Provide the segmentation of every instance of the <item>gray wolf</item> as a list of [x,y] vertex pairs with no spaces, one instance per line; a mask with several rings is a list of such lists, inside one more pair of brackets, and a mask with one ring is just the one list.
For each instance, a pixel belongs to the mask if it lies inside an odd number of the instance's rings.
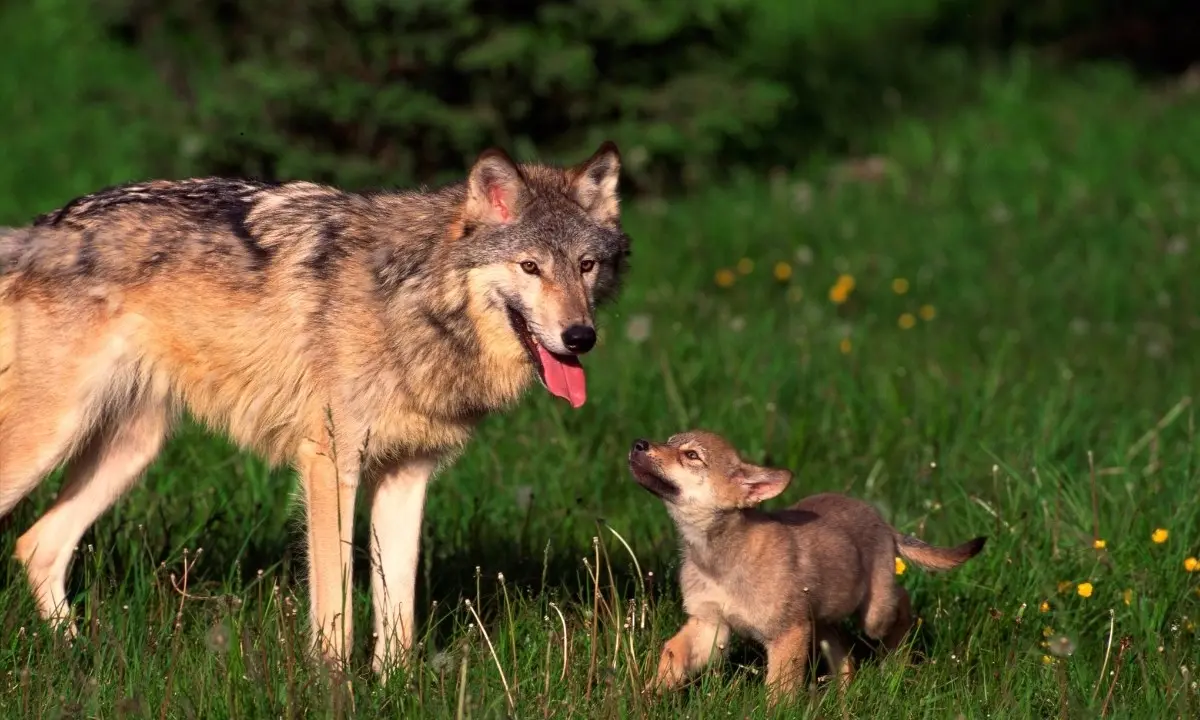
[[766,683],[773,702],[802,684],[810,651],[815,644],[824,648],[843,692],[852,674],[847,648],[836,627],[843,620],[856,615],[867,635],[890,650],[897,647],[913,623],[908,593],[895,582],[896,554],[928,570],[951,570],[980,552],[987,538],[981,536],[955,548],[938,548],[895,531],[870,504],[835,493],[813,495],[785,510],[770,512],[757,508],[760,503],[781,493],[793,479],[790,470],[759,466],[745,461],[727,440],[711,432],[696,430],[673,435],[665,444],[636,439],[627,460],[636,481],[663,501],[680,534],[683,559],[680,578],[687,623],[664,647],[651,691],[675,687],[725,649],[732,629],[764,645],[768,652]]
[[370,492],[374,669],[403,659],[412,642],[415,573],[426,486],[432,474],[454,458],[484,415],[512,406],[536,376],[549,391],[579,408],[586,400],[585,374],[578,357],[595,345],[594,308],[617,294],[630,248],[621,226],[618,195],[619,151],[606,142],[587,160],[571,167],[518,163],[496,148],[480,154],[464,181],[433,190],[352,193],[309,182],[270,183],[212,178],[122,185],[79,198],[23,227],[0,229],[0,518],[60,464],[67,463],[67,482],[53,505],[15,544],[43,617],[73,632],[63,584],[72,552],[85,530],[131,486],[157,454],[181,410],[189,413],[274,464],[295,464],[306,510],[313,643],[325,658],[342,662],[352,646],[350,537],[358,485]]

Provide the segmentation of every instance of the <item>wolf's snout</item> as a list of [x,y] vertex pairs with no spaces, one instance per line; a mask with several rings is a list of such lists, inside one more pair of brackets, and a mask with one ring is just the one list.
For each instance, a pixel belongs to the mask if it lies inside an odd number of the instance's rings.
[[581,354],[587,352],[593,348],[596,342],[597,337],[594,328],[584,325],[577,324],[569,327],[562,332],[561,338],[566,349],[573,353]]
[[650,442],[644,439],[638,439],[633,442],[632,449],[632,453],[646,453],[650,448]]

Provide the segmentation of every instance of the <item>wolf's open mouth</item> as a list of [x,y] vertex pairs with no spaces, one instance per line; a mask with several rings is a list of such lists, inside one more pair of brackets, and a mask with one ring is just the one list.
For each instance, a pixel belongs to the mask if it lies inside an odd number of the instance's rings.
[[628,462],[630,470],[637,482],[650,492],[664,500],[671,500],[679,496],[679,487],[662,477],[650,461],[646,460],[644,455],[635,455],[631,454]]
[[576,409],[586,402],[586,379],[582,365],[576,356],[551,353],[541,345],[530,330],[524,316],[516,309],[509,304],[507,311],[511,326],[525,349],[538,374],[539,380],[554,395],[567,400]]

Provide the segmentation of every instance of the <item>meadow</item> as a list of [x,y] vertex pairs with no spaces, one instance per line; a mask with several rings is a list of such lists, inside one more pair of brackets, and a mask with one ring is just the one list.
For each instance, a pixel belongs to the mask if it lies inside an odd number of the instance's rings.
[[[1119,68],[1100,66],[1050,72],[1021,54],[981,75],[976,101],[937,115],[907,117],[880,131],[868,158],[814,157],[800,168],[756,178],[739,174],[690,196],[628,203],[625,221],[634,246],[629,283],[620,301],[601,315],[601,344],[585,358],[591,399],[577,412],[536,388],[512,413],[487,419],[466,453],[430,486],[421,559],[419,663],[381,687],[370,675],[365,521],[357,524],[356,655],[349,675],[332,678],[304,656],[308,626],[301,524],[290,471],[273,469],[188,423],[136,488],[80,544],[71,579],[82,635],[71,647],[40,624],[17,563],[0,568],[0,715],[16,718],[681,717],[766,717],[762,651],[744,640],[684,690],[657,700],[641,695],[663,642],[681,623],[674,533],[663,506],[630,479],[624,457],[631,441],[700,425],[729,435],[752,460],[790,467],[797,477],[773,508],[822,490],[840,490],[874,502],[899,529],[945,545],[988,534],[984,553],[952,573],[934,576],[910,567],[900,576],[922,621],[904,650],[887,658],[866,654],[844,702],[818,685],[780,717],[1195,717],[1199,711],[1200,507],[1196,406],[1200,336],[1200,95],[1183,81],[1141,86]],[[85,124],[65,113],[45,121],[26,144],[5,148],[0,222],[18,223],[107,182],[141,177],[142,128],[96,111]],[[50,66],[42,96],[1,104],[10,124],[62,100],[90,93]],[[13,542],[53,497],[55,477],[0,523],[0,555],[11,556]],[[14,100],[15,85],[0,85],[0,100]]]

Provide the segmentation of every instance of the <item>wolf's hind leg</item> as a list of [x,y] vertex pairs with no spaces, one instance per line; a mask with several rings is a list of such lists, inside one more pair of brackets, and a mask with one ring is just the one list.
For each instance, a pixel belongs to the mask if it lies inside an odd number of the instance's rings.
[[[16,555],[24,564],[42,616],[56,624],[71,619],[65,589],[67,572],[74,548],[86,530],[131,487],[158,453],[168,429],[169,415],[165,402],[143,400],[98,431],[67,468],[67,480],[51,508],[16,542]],[[68,632],[75,630],[69,623]]]

